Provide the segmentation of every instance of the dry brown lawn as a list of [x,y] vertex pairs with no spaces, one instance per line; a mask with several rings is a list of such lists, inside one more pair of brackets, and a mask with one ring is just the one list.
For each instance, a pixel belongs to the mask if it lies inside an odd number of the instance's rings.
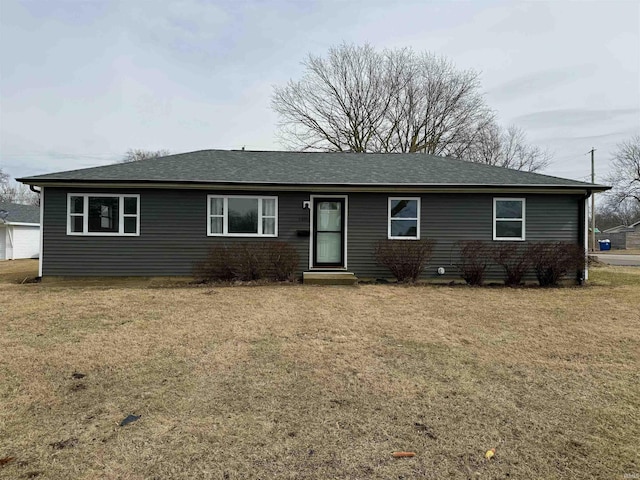
[[[16,283],[33,274],[34,262],[2,262],[0,272],[0,477],[13,479],[284,478],[406,479],[413,478],[633,478],[640,473],[640,269],[609,267],[592,270],[593,285],[584,288],[524,289],[372,285],[357,287],[263,286],[245,287],[159,287],[146,284],[82,286]],[[130,414],[141,415],[139,420],[121,428],[118,423]],[[415,451],[415,457],[394,459],[392,451]],[[484,452],[496,447],[495,459],[486,462]]]
[[619,255],[623,254],[624,255],[640,255],[640,249],[628,249],[622,250],[614,249],[616,250],[602,251],[596,251],[595,254],[598,255],[605,255],[610,254]]

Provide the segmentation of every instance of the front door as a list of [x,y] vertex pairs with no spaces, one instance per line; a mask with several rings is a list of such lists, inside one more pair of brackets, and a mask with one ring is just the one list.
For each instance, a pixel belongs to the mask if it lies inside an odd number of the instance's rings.
[[344,252],[345,208],[345,198],[314,198],[313,234],[313,266],[317,268],[342,268],[345,266],[344,257]]

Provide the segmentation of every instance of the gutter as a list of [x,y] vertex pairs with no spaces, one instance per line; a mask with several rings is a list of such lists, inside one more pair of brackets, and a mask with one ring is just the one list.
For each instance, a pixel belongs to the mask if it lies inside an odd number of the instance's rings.
[[40,225],[39,223],[25,222],[18,222],[8,221],[4,220],[3,222],[5,225],[18,226],[28,226],[39,227]]
[[213,182],[179,181],[173,182],[161,182],[149,180],[121,182],[111,180],[83,181],[64,180],[40,181],[33,179],[18,179],[25,184],[43,186],[78,188],[128,188],[132,189],[149,188],[178,189],[204,189],[208,190],[217,189],[260,191],[278,189],[282,191],[344,192],[456,192],[477,193],[491,191],[545,193],[578,193],[609,190],[611,186],[597,185],[595,190],[591,184],[580,185],[532,184],[427,184],[413,183],[391,184],[372,184],[352,183],[330,184],[306,183],[289,183]]

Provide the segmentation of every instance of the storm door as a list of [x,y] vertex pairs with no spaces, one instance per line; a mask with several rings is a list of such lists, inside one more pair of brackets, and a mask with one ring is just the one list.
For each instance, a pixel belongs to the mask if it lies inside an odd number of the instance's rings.
[[341,268],[345,266],[344,260],[345,220],[345,198],[315,198],[314,204],[313,253],[314,251],[313,266],[319,268]]

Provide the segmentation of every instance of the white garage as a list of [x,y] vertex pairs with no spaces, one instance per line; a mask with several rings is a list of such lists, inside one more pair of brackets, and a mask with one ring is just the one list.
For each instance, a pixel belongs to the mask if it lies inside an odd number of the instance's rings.
[[38,258],[40,249],[40,220],[39,222],[40,211],[39,207],[34,206],[0,202],[0,260],[9,260],[27,258]]

